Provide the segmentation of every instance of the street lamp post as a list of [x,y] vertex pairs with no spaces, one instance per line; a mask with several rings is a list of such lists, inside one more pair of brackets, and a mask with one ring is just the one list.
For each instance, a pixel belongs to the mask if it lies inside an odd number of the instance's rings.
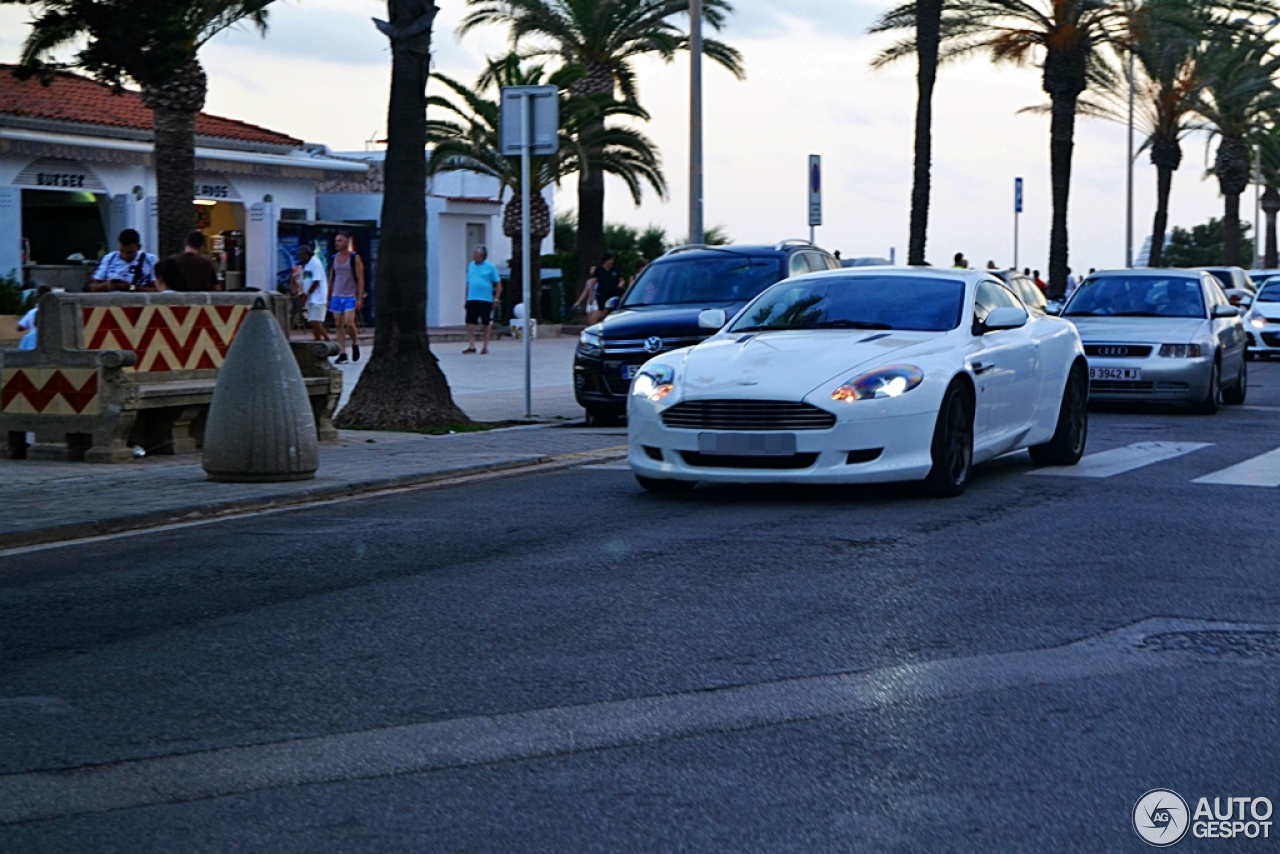
[[691,63],[690,80],[690,110],[689,233],[688,240],[690,244],[701,244],[704,238],[703,203],[702,109],[702,68],[701,0],[689,0],[690,26],[690,59]]

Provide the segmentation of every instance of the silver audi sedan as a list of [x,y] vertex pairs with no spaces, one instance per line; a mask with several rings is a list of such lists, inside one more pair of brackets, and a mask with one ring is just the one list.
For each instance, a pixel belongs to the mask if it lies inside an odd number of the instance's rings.
[[1201,270],[1135,269],[1099,272],[1087,278],[1061,312],[1063,317],[1076,324],[1089,362],[1090,399],[1190,403],[1197,412],[1214,414],[1221,404],[1244,404],[1247,388],[1246,333],[1237,308],[1231,305],[1214,276]]

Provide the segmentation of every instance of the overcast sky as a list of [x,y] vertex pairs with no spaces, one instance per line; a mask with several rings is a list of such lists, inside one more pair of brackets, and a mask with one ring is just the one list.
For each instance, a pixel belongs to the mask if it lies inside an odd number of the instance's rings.
[[[867,63],[886,40],[865,35],[866,27],[887,4],[857,0],[791,0],[786,4],[741,0],[722,37],[744,53],[748,79],[741,82],[711,63],[704,72],[706,223],[724,226],[737,243],[807,236],[806,163],[810,152],[823,155],[825,224],[817,229],[817,242],[846,256],[887,254],[892,246],[903,261],[908,233],[915,67],[910,63],[873,73]],[[201,55],[211,83],[206,109],[345,150],[359,150],[384,134],[390,62],[386,42],[369,19],[386,11],[376,0],[276,0],[266,38],[249,29],[219,36]],[[1021,219],[1020,265],[1046,269],[1049,222],[1048,116],[1017,114],[1020,108],[1044,102],[1037,68],[994,67],[980,58],[942,69],[935,92],[933,194],[928,258],[940,265],[962,250],[974,265],[1013,263],[1013,177],[1025,178],[1025,211]],[[1124,263],[1125,128],[1109,122],[1084,118],[1077,123],[1070,225],[1072,267],[1078,271]],[[664,201],[650,193],[637,209],[620,183],[609,182],[606,218],[639,226],[659,224],[675,237],[687,233],[687,60],[666,65],[655,61],[638,64],[641,101],[653,115],[645,130],[661,148],[671,193]],[[459,39],[455,30],[464,10],[461,0],[443,0],[435,29],[435,69],[471,82],[488,57],[506,52],[504,30],[491,27]],[[1170,223],[1188,227],[1222,213],[1215,180],[1205,180],[1205,141],[1193,137],[1174,181]],[[1155,173],[1144,154],[1136,169],[1135,256],[1149,230],[1154,205]],[[15,61],[29,11],[7,5],[0,8],[0,61]],[[576,208],[575,186],[567,182],[558,194],[557,209]],[[1242,205],[1242,217],[1253,219],[1253,190]]]

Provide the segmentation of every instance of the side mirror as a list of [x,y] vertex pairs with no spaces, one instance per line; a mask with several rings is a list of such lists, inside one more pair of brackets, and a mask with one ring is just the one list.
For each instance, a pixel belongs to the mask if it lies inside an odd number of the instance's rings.
[[720,330],[726,325],[728,319],[725,310],[721,309],[705,309],[700,312],[698,316],[698,326],[703,329]]
[[1238,317],[1240,313],[1239,309],[1234,306],[1218,304],[1213,307],[1212,314],[1213,318],[1225,318]]
[[986,321],[981,326],[981,333],[1021,328],[1028,322],[1028,313],[1024,308],[1008,306],[993,309],[988,315]]
[[1250,308],[1254,302],[1253,297],[1246,294],[1239,297],[1238,303],[1234,303],[1242,310]]
[[1047,302],[1045,309],[1046,314],[1056,316],[1060,315],[1064,307],[1064,303],[1060,301],[1052,300]]
[[604,309],[609,312],[616,310],[620,301],[618,297],[612,297],[605,302]]

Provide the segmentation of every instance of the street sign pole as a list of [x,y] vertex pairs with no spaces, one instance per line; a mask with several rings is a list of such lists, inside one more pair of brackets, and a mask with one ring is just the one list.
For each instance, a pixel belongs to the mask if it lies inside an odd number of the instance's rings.
[[522,255],[521,260],[522,296],[525,313],[522,343],[524,366],[524,416],[526,420],[532,417],[531,390],[531,340],[532,336],[531,267],[531,170],[532,122],[531,98],[527,94],[522,98],[521,145],[521,168],[522,172],[521,201],[521,241]]
[[548,155],[557,153],[559,141],[559,89],[555,86],[511,86],[502,88],[500,110],[500,148],[503,156],[520,156],[521,182],[521,267],[522,301],[525,315],[522,342],[524,366],[524,411],[526,420],[532,416],[531,385],[531,359],[532,307],[531,254],[533,250],[531,235],[532,175],[532,154]]
[[1023,179],[1020,177],[1015,177],[1015,193],[1013,262],[1013,267],[1016,271],[1019,265],[1019,223],[1020,217],[1023,207]]
[[821,155],[810,155],[808,170],[809,213],[809,240],[812,244],[815,239],[815,227],[822,224],[821,169]]
[[701,244],[704,240],[703,174],[702,103],[702,62],[703,44],[701,30],[702,17],[701,0],[689,0],[690,26],[690,164],[689,231],[688,242],[694,245]]

